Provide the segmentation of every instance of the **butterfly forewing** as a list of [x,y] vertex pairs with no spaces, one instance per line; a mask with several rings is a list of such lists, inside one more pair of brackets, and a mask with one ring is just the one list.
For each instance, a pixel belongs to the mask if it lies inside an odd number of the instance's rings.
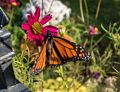
[[46,58],[46,53],[47,41],[43,46],[43,47],[37,60],[36,62],[35,60],[35,63],[32,69],[32,72],[35,73],[36,73],[43,70],[45,68],[46,64],[47,56]]
[[74,43],[67,40],[63,38],[59,37],[55,37],[53,38],[54,40],[55,41],[63,46],[65,46],[65,47],[70,49],[74,49],[74,44],[73,46]]
[[63,38],[59,37],[55,37],[53,38],[54,40],[55,47],[53,48],[56,48],[56,51],[61,60],[62,60],[66,61],[62,63],[66,63],[68,61],[85,60],[87,60],[87,55],[88,55],[84,48],[82,46],[78,45],[73,42],[71,42]]

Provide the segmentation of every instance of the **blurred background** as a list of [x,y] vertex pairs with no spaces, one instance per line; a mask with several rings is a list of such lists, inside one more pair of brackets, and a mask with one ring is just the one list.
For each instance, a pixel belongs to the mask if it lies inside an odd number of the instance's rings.
[[[13,62],[14,71],[17,79],[21,81],[25,85],[33,92],[120,92],[120,66],[119,68],[120,62],[120,0],[64,0],[0,0],[0,6],[5,12],[9,18],[9,24],[5,28],[12,33],[11,37],[12,47],[16,54],[13,58],[12,62]],[[48,67],[42,72],[35,76],[30,77],[30,70],[33,65],[33,62],[38,58],[40,51],[37,50],[41,47],[36,46],[31,42],[26,39],[26,33],[21,27],[22,23],[27,21],[27,16],[30,12],[35,13],[35,6],[39,6],[42,10],[41,11],[41,17],[49,12],[53,15],[53,19],[48,23],[59,28],[61,33],[62,33],[64,38],[71,40],[72,39],[77,43],[82,45],[89,52],[91,56],[91,60],[87,62],[77,61],[76,63],[70,62],[66,64],[59,67]]]

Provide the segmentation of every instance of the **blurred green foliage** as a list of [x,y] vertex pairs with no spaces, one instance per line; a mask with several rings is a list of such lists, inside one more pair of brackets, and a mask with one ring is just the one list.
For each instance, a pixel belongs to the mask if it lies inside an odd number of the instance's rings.
[[[97,21],[94,20],[98,4],[98,3],[100,0],[86,0],[87,1],[88,10],[89,12],[89,16],[91,24],[95,23],[99,25],[102,23],[103,24],[107,26],[109,26],[110,23],[114,23],[116,22],[120,23],[118,19],[120,18],[120,6],[119,8],[120,4],[120,0],[101,0],[101,4],[100,7],[100,11]],[[72,8],[72,15],[75,16],[80,15],[79,1],[81,0],[73,0],[75,1],[71,0],[61,0],[68,5],[68,6]],[[85,12],[85,7],[86,6],[83,6],[84,8],[83,8]],[[82,0],[84,1],[86,1],[84,0]],[[84,5],[84,2],[83,3]],[[86,14],[85,15],[86,17]]]

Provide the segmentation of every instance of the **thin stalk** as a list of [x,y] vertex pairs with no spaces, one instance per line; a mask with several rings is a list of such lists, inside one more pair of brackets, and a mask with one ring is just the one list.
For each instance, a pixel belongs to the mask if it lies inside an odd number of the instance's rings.
[[42,15],[41,15],[43,19],[43,8],[44,10],[43,0],[42,1]]
[[12,21],[14,13],[14,8],[13,6],[12,10],[9,23],[8,25],[11,25],[12,23]]
[[83,24],[85,21],[83,13],[83,9],[82,0],[79,0],[80,6],[80,11]]
[[88,40],[87,38],[83,44],[84,49],[85,48],[88,41]]
[[31,0],[29,0],[30,4],[30,6],[33,6],[33,4]]
[[87,2],[88,1],[84,0],[85,7],[86,11],[87,21],[87,25],[89,25],[89,13],[88,9]]
[[93,41],[93,35],[91,38],[90,47],[90,51],[92,51],[92,47]]
[[64,75],[63,66],[59,66],[61,67],[58,67],[58,69],[60,76],[61,76],[64,83],[66,87],[67,90],[68,88],[68,86],[64,78]]
[[52,0],[52,1],[48,10],[49,13],[50,11],[50,10],[53,4],[54,0]]
[[101,2],[103,0],[99,0],[97,7],[95,18],[96,21],[97,19],[99,14]]
[[41,75],[41,79],[42,79],[41,83],[41,87],[40,88],[41,92],[43,92],[43,82],[44,76],[44,72],[42,72]]
[[106,35],[105,33],[101,38],[96,41],[96,43],[91,47],[93,48],[103,39]]

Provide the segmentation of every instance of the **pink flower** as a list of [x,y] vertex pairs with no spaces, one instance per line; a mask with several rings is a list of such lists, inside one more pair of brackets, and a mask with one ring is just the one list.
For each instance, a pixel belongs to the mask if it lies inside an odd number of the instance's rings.
[[15,6],[19,6],[21,4],[15,0],[10,0],[11,5]]
[[0,7],[2,7],[6,9],[6,10],[10,12],[10,11],[13,5],[14,6],[19,6],[20,4],[20,2],[18,2],[15,0],[0,0]]
[[45,24],[49,21],[52,17],[50,14],[46,15],[40,20],[39,21],[40,13],[40,9],[41,8],[37,7],[35,13],[34,14],[30,13],[28,16],[28,22],[27,23],[23,23],[22,25],[22,29],[27,30],[27,36],[28,40],[33,41],[35,41],[33,42],[37,45],[41,45],[42,44],[44,40],[44,36],[45,36],[47,31],[49,30],[52,34],[54,36],[56,36],[58,33],[58,29],[55,27],[51,25],[43,26]]
[[90,35],[95,35],[99,33],[98,30],[99,29],[91,25],[89,27],[90,31]]

